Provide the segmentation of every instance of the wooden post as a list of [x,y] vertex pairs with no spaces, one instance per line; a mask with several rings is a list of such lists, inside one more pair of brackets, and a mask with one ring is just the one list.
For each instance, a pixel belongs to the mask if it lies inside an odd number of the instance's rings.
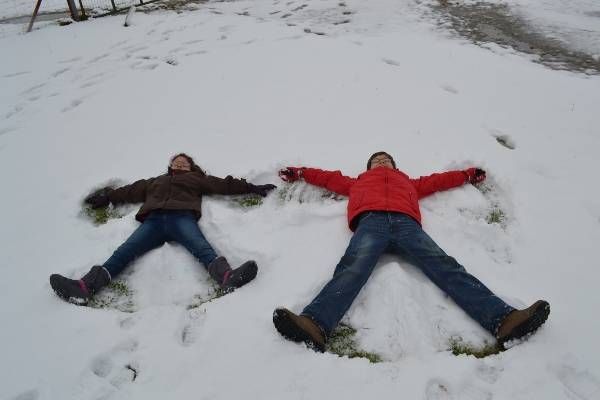
[[81,17],[80,19],[84,21],[88,19],[88,17],[85,12],[84,6],[83,5],[82,0],[79,0],[79,2],[81,10]]
[[117,8],[115,4],[114,0],[110,0],[112,5],[113,10],[116,14],[117,11]]
[[32,28],[41,4],[42,0],[37,0],[30,22],[26,31],[27,33],[30,32],[31,32]]
[[71,17],[74,21],[80,21],[79,15],[77,11],[77,8],[75,4],[74,0],[67,0],[67,2],[69,9]]

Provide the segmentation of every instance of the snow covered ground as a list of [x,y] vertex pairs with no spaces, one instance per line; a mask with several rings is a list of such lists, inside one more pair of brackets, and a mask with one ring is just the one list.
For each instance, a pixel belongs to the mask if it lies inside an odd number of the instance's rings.
[[[123,27],[123,15],[62,27],[48,26],[26,35],[10,34],[0,38],[0,47],[9,55],[0,65],[0,173],[2,182],[0,240],[2,244],[0,399],[315,399],[319,398],[444,399],[596,399],[600,394],[599,298],[596,247],[600,241],[600,205],[598,179],[600,77],[548,69],[523,56],[502,48],[483,49],[439,30],[413,1],[256,1],[210,2],[194,11],[135,14],[133,27]],[[218,251],[236,264],[253,257],[261,268],[255,281],[235,293],[190,309],[200,296],[205,298],[212,287],[203,268],[178,245],[166,245],[135,262],[122,276],[132,291],[133,312],[72,306],[61,301],[51,292],[47,277],[54,272],[77,277],[105,259],[135,229],[134,208],[124,217],[96,227],[80,215],[80,201],[91,189],[116,177],[126,182],[163,173],[170,155],[185,150],[213,175],[244,177],[255,183],[275,183],[285,190],[275,171],[289,164],[342,170],[346,175],[359,175],[372,151],[389,150],[402,170],[412,176],[473,165],[487,169],[491,191],[483,193],[470,185],[429,197],[421,202],[425,230],[447,251],[508,302],[520,308],[542,297],[553,306],[548,323],[526,342],[500,354],[481,359],[451,355],[450,339],[480,345],[493,339],[410,265],[395,257],[385,257],[347,315],[362,348],[382,355],[382,364],[318,353],[281,339],[270,321],[273,309],[281,304],[299,312],[331,275],[352,234],[346,229],[345,202],[320,198],[302,185],[294,188],[307,197],[285,201],[275,192],[259,207],[243,209],[222,198],[206,199],[200,226]],[[501,209],[506,219],[500,225],[486,222],[492,209]],[[511,150],[497,143],[498,136],[515,144]]]

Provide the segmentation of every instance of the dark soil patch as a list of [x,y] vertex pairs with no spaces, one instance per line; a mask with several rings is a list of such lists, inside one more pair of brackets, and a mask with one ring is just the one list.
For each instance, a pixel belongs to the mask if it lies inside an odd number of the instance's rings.
[[589,54],[568,48],[563,42],[549,37],[537,31],[524,19],[514,14],[509,6],[504,4],[492,4],[480,2],[472,4],[453,3],[453,2],[440,0],[433,8],[440,15],[441,23],[450,22],[451,27],[458,33],[477,44],[488,43],[494,43],[511,48],[523,53],[534,55],[535,61],[554,69],[566,70],[593,75],[600,75],[600,60],[595,59]]

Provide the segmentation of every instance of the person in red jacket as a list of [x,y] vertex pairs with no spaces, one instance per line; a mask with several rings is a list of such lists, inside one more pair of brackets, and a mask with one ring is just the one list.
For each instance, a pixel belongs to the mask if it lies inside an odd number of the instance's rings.
[[272,318],[276,329],[288,340],[302,342],[319,351],[324,351],[326,340],[348,309],[370,276],[380,256],[387,252],[400,255],[420,268],[430,280],[451,297],[466,313],[497,338],[500,344],[522,337],[537,330],[546,320],[551,309],[547,301],[539,300],[525,310],[517,310],[506,303],[492,292],[453,258],[446,254],[422,229],[418,200],[435,192],[450,189],[468,183],[476,184],[486,179],[485,171],[477,168],[439,173],[414,179],[397,169],[393,159],[387,152],[377,152],[370,157],[367,163],[367,171],[354,178],[342,175],[340,171],[327,171],[311,168],[288,167],[280,171],[280,176],[284,181],[291,182],[301,179],[309,183],[349,197],[348,208],[348,226],[354,233],[347,250],[336,267],[332,278],[308,306],[298,315],[285,308],[276,308]]

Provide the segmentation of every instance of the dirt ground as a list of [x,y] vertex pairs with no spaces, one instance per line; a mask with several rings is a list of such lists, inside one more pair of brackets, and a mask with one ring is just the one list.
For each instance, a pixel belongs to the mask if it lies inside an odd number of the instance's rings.
[[566,70],[593,75],[600,75],[600,58],[568,48],[563,42],[549,37],[537,31],[529,24],[521,18],[512,13],[509,6],[485,3],[465,4],[443,0],[439,0],[433,8],[441,24],[448,25],[460,35],[478,44],[495,43],[505,47],[512,48],[517,51],[533,55],[535,61],[554,69]]

